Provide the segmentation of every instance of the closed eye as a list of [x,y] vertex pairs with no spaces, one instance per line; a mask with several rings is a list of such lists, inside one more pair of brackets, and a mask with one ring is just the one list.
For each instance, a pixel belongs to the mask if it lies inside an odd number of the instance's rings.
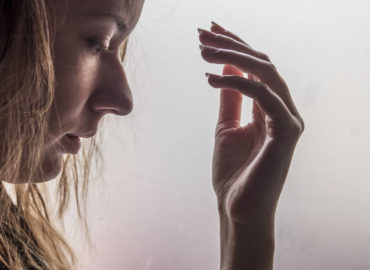
[[90,50],[91,50],[93,55],[95,55],[99,54],[103,52],[108,53],[113,53],[113,50],[109,49],[110,48],[104,45],[103,45],[95,39],[93,38],[90,38],[86,39]]

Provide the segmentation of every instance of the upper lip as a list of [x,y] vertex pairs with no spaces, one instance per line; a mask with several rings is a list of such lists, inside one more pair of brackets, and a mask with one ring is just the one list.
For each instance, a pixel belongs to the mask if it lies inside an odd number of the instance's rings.
[[94,130],[90,130],[92,131],[89,131],[81,133],[76,133],[72,134],[72,133],[66,135],[70,135],[78,137],[87,138],[93,137],[96,133],[98,131]]

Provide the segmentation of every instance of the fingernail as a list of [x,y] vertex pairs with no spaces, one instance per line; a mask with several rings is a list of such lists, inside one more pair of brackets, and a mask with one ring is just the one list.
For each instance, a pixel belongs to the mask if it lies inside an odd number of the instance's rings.
[[225,29],[218,24],[213,21],[211,21],[212,25],[223,30]]
[[203,29],[197,28],[199,34],[201,34],[205,32]]
[[215,79],[217,79],[221,78],[221,76],[216,74],[206,73],[205,72],[205,76],[208,78],[211,77]]

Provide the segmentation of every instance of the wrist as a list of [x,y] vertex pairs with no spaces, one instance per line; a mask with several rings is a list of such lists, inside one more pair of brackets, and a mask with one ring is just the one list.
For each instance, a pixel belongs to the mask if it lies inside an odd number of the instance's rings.
[[245,224],[230,221],[229,219],[224,216],[220,216],[221,258],[221,270],[246,270],[250,269],[257,270],[269,270],[273,269],[273,259],[275,243],[274,234],[274,222],[273,218],[264,222]]

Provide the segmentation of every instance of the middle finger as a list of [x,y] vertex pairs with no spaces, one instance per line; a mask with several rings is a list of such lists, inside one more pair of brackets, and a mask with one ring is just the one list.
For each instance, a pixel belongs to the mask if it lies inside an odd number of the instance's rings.
[[263,83],[267,85],[275,92],[279,95],[284,102],[288,107],[292,114],[296,116],[299,115],[290,96],[289,91],[284,81],[281,77],[272,63],[255,57],[251,55],[244,53],[232,50],[217,48],[206,46],[200,45],[202,57],[208,62],[212,63],[221,64],[228,64],[236,67],[242,71],[255,76]]

